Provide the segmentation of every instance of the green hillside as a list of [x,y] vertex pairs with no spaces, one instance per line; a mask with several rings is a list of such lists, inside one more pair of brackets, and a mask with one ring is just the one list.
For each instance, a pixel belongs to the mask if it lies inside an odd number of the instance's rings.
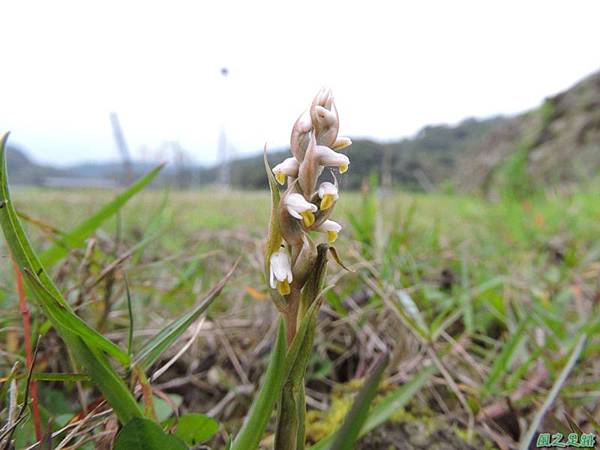
[[600,73],[595,73],[569,89],[545,100],[540,107],[510,119],[493,129],[479,144],[472,147],[460,157],[454,180],[456,184],[469,190],[482,191],[491,197],[507,192],[523,197],[543,186],[566,188],[589,180],[597,175],[600,168]]

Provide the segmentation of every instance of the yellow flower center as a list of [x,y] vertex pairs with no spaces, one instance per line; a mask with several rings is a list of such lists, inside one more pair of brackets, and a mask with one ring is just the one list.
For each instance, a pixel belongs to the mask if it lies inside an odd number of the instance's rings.
[[332,207],[335,201],[334,196],[331,194],[325,194],[322,199],[320,205],[320,210],[324,210],[328,209]]
[[335,242],[337,238],[338,234],[338,232],[336,231],[327,231],[327,235],[329,244],[331,244]]
[[279,171],[275,173],[275,177],[278,183],[282,185],[284,185],[286,181],[286,177],[285,173]]
[[306,227],[310,227],[315,221],[315,217],[312,211],[308,210],[301,213],[303,220],[303,222]]
[[344,173],[348,170],[348,166],[347,164],[343,164],[339,166],[339,171],[342,175]]
[[277,289],[280,294],[284,296],[289,294],[291,290],[290,287],[289,283],[286,278],[282,281],[277,281]]

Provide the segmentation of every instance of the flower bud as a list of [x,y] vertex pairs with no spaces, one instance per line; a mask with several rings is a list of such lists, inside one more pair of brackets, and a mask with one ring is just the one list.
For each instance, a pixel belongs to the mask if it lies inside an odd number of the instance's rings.
[[351,145],[352,143],[351,139],[347,137],[338,137],[335,141],[331,148],[336,151],[341,150]]
[[317,180],[323,169],[319,164],[316,149],[317,147],[314,133],[311,133],[309,143],[303,160],[300,165],[298,177],[298,183],[301,190],[305,197],[309,200],[314,192]]
[[290,141],[290,145],[291,151],[295,158],[300,162],[304,159],[305,152],[309,143],[309,134],[312,129],[312,120],[309,111],[307,110],[297,119],[292,129]]
[[318,145],[324,145],[330,147],[335,143],[339,129],[339,119],[337,110],[333,101],[333,97],[330,90],[321,89],[314,99],[310,111],[310,115],[313,126],[315,130]]
[[297,159],[295,157],[291,157],[286,159],[282,162],[274,167],[272,170],[278,183],[282,185],[285,184],[286,177],[291,177],[296,178],[298,175],[299,164]]
[[288,295],[290,292],[290,283],[292,282],[293,278],[291,267],[290,257],[285,249],[282,249],[273,253],[270,258],[270,287],[278,290],[281,295]]

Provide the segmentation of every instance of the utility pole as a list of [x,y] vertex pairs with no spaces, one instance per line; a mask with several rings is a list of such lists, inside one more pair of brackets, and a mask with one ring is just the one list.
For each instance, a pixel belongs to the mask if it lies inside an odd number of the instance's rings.
[[221,127],[218,146],[218,158],[219,170],[217,182],[220,187],[225,190],[229,189],[231,180],[230,156],[228,150],[228,146],[225,128],[225,120],[228,105],[226,99],[227,99],[226,90],[226,80],[229,73],[228,68],[225,67],[221,68],[222,82],[222,93],[221,97],[222,101],[222,107],[221,118],[222,122]]
[[121,184],[126,185],[130,184],[133,179],[132,166],[129,149],[125,140],[124,136],[117,114],[113,112],[109,114],[114,138],[121,156],[123,168],[123,176],[121,179]]

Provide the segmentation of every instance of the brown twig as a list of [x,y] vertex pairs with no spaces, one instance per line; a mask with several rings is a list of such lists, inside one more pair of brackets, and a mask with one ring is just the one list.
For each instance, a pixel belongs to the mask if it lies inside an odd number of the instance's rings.
[[[15,274],[17,291],[19,299],[19,307],[22,318],[24,338],[24,343],[27,367],[32,370],[34,361],[31,344],[31,336],[30,313],[27,305],[22,274],[13,258],[13,266]],[[36,438],[39,442],[42,438],[42,433],[36,383],[34,380],[31,380],[29,388],[31,393],[32,405],[33,419]]]

